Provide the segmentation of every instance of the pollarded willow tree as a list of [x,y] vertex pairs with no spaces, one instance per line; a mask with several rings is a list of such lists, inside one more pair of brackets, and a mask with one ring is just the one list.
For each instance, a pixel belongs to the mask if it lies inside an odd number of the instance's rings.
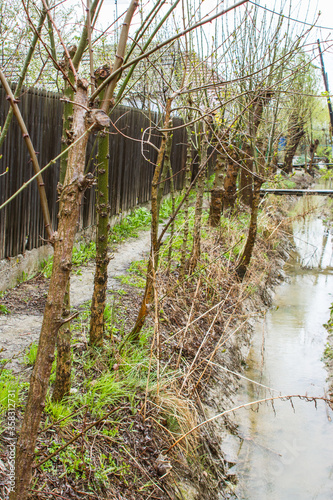
[[[195,11],[188,3],[186,13],[183,5],[183,24],[185,35],[173,49],[170,57],[157,68],[162,78],[158,86],[151,85],[149,104],[159,103],[163,104],[164,117],[161,131],[162,137],[154,170],[151,193],[152,207],[151,246],[144,294],[135,324],[125,341],[138,339],[156,293],[156,275],[158,270],[161,242],[166,230],[170,227],[171,236],[168,257],[170,270],[174,224],[177,213],[183,208],[184,212],[184,222],[182,230],[182,241],[179,274],[182,279],[186,272],[193,272],[200,257],[201,229],[203,199],[208,161],[208,151],[212,113],[223,105],[215,96],[214,87],[221,83],[216,65],[211,65],[211,55],[214,51],[207,43],[206,49],[210,56],[204,55],[204,45],[195,43],[195,34],[188,33],[186,26],[193,17]],[[159,235],[159,213],[165,178],[168,171],[168,149],[171,145],[173,131],[171,118],[172,112],[177,112],[185,123],[179,127],[186,128],[186,149],[185,182],[180,203],[176,206],[173,198],[173,213]],[[188,253],[189,225],[189,210],[190,192],[193,187],[196,193],[193,239],[192,247]]]

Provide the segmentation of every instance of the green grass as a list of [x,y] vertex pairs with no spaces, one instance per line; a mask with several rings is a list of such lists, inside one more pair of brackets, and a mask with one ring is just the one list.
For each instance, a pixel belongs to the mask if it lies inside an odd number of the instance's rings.
[[324,352],[324,359],[330,360],[333,359],[333,347],[327,342]]
[[6,314],[4,315],[10,314],[10,310],[5,306],[6,305],[0,304],[0,314]]
[[292,179],[293,178],[286,177],[280,173],[275,175],[272,179],[264,183],[262,186],[263,189],[275,188],[276,189],[291,189],[295,188],[296,184]]
[[19,408],[23,403],[23,393],[29,384],[21,381],[19,377],[10,370],[6,369],[2,369],[0,373],[0,415],[2,415],[8,411],[14,408]]
[[[73,251],[72,258],[72,262],[73,266],[77,268],[81,266],[85,265],[96,257],[96,246],[95,242],[86,243],[80,242],[74,246]],[[48,259],[43,261],[41,265],[41,272],[46,279],[51,277],[53,262],[53,256],[50,256]]]
[[146,283],[147,263],[146,259],[132,262],[126,275],[119,276],[121,283],[133,286],[139,288],[145,288]]
[[73,266],[80,266],[85,265],[96,257],[96,246],[95,242],[92,242],[88,243],[81,243],[73,247],[72,262]]
[[59,420],[66,419],[59,423],[61,428],[70,425],[72,422],[73,418],[70,418],[70,416],[73,412],[73,408],[71,406],[68,401],[64,402],[53,402],[49,395],[45,407],[45,411],[50,417],[53,422],[57,422]]
[[[28,348],[27,348],[23,357],[23,364],[27,365],[28,366],[34,366],[37,356],[38,347],[38,343],[34,342],[32,342]],[[56,362],[57,354],[55,351],[55,359],[52,364],[50,379],[51,384],[55,381],[56,371]]]
[[330,317],[328,321],[324,326],[327,330],[330,334],[331,333],[333,332],[333,303],[330,308]]
[[38,345],[36,342],[33,342],[27,349],[24,355],[23,359],[23,363],[28,366],[33,366],[35,363],[37,355]]
[[139,207],[130,214],[122,219],[120,223],[115,225],[110,229],[109,236],[109,241],[113,243],[119,243],[130,237],[138,237],[139,231],[143,229],[148,229],[150,225],[151,221],[151,213],[147,208],[143,207]]
[[[113,226],[110,230],[109,237],[109,241],[113,243],[119,243],[130,237],[138,237],[140,230],[149,229],[151,222],[151,211],[147,208],[143,207],[139,207],[135,209],[128,215],[122,219],[120,223]],[[162,222],[172,214],[172,201],[170,197],[164,200],[161,204],[159,217],[159,221]],[[179,195],[176,199],[176,207],[182,198],[183,197]]]
[[[115,244],[120,243],[131,237],[138,237],[140,229],[141,230],[149,229],[151,222],[151,214],[150,210],[144,207],[139,207],[135,209],[128,215],[122,219],[120,223],[114,225],[109,232],[109,242]],[[81,266],[85,265],[96,257],[96,243],[93,241],[89,243],[80,242],[75,245],[73,249],[72,260],[73,267],[79,268]],[[160,222],[170,216],[172,211],[172,203],[170,197],[162,202],[160,210]],[[46,279],[51,277],[53,262],[53,256],[51,256],[42,262],[40,271]],[[180,195],[177,199],[178,203],[181,199]],[[78,268],[75,273],[81,273]],[[23,278],[27,279],[27,275]]]
[[333,179],[333,170],[327,168],[325,172],[322,174],[320,179],[323,181],[329,181]]

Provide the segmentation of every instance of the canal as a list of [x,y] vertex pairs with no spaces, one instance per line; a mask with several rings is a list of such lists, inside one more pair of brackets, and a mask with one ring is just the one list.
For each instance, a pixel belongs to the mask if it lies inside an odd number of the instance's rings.
[[[333,300],[333,269],[332,236],[330,229],[317,214],[324,199],[313,197],[299,201],[299,213],[309,213],[304,217],[296,216],[293,225],[293,237],[296,250],[284,267],[288,279],[276,289],[273,307],[267,311],[265,318],[256,324],[245,376],[255,382],[243,381],[234,406],[271,396],[293,394],[319,396],[325,395],[327,373],[322,359],[326,343],[327,333],[323,325],[329,319],[329,309]],[[229,435],[222,446],[228,460],[236,463],[234,468],[238,479],[234,491],[237,498],[249,500],[303,500],[314,499],[327,500],[333,498],[333,414],[322,401],[315,404],[294,398],[292,404],[286,401],[269,402],[250,409],[241,409],[235,413],[234,421],[237,425],[237,435]]]

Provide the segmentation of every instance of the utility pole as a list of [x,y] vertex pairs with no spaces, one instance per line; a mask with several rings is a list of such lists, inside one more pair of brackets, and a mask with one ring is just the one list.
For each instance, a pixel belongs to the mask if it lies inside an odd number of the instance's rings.
[[319,52],[321,64],[321,66],[323,78],[327,101],[330,119],[330,134],[332,153],[332,157],[333,155],[333,143],[332,139],[333,129],[333,112],[332,105],[330,97],[328,81],[327,74],[325,71],[323,56],[320,45],[320,43],[319,39],[317,40]]

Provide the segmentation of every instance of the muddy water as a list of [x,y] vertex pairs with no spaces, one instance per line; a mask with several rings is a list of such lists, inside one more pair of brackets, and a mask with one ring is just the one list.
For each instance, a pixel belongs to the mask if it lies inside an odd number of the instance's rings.
[[[327,373],[322,360],[327,334],[323,326],[329,315],[329,308],[333,300],[333,264],[332,243],[333,235],[318,216],[310,215],[294,223],[294,239],[297,250],[284,269],[288,276],[287,281],[277,288],[273,306],[262,322],[258,322],[245,376],[271,389],[265,388],[248,381],[244,382],[236,403],[240,404],[279,394],[292,394],[320,396],[325,393]],[[251,410],[242,409],[235,415],[239,436],[228,436],[224,449],[229,459],[237,463],[234,468],[240,481],[235,487],[236,498],[250,500],[303,500],[314,499],[327,500],[333,497],[333,416],[324,403],[319,402],[316,409],[313,403],[298,400],[294,397],[292,407],[290,403],[279,401],[260,405]],[[317,199],[301,203],[321,203]]]

